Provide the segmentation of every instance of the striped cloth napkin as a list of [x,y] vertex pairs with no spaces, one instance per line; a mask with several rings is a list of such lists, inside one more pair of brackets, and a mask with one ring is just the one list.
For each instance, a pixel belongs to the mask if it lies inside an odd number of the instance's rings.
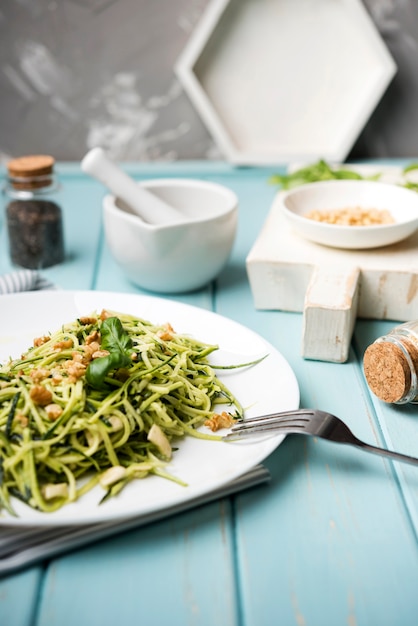
[[55,285],[42,276],[37,270],[19,270],[4,275],[0,275],[0,295],[27,291],[56,289]]

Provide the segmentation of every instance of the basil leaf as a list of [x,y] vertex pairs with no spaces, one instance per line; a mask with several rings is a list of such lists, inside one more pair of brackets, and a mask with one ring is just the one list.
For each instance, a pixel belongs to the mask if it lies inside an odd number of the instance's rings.
[[364,176],[351,169],[343,167],[337,169],[328,164],[325,160],[321,159],[315,163],[301,168],[291,173],[283,174],[273,174],[268,181],[272,184],[281,185],[282,189],[290,189],[305,184],[315,182],[339,179],[370,180],[379,180],[380,174],[369,176]]
[[111,370],[123,367],[126,367],[132,363],[131,358],[121,352],[112,351],[106,356],[94,359],[89,365],[86,372],[86,378],[88,383],[95,388],[103,388],[104,384],[104,379]]
[[407,173],[418,169],[418,163],[414,162],[403,168],[403,174],[405,174]]
[[111,352],[116,351],[125,352],[132,347],[132,341],[128,334],[124,329],[120,320],[116,317],[111,317],[104,320],[100,328],[101,338],[101,349]]
[[101,349],[109,351],[108,355],[94,359],[89,365],[86,372],[86,380],[93,388],[100,389],[105,387],[105,378],[111,370],[129,366],[132,362],[131,357],[132,340],[124,329],[119,319],[115,317],[105,319],[101,326]]

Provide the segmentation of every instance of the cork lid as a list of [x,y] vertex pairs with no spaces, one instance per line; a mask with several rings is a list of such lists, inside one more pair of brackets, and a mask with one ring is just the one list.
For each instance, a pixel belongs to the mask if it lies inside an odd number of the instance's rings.
[[30,155],[17,158],[10,161],[7,166],[11,185],[14,189],[23,191],[40,189],[45,187],[49,187],[52,183],[53,177],[53,169],[55,161],[53,157],[48,155]]
[[52,171],[55,161],[53,157],[48,155],[31,155],[27,156],[23,156],[12,160],[7,165],[10,176],[20,178],[25,178],[50,174]]
[[379,342],[371,345],[366,349],[363,360],[364,371],[367,382],[372,392],[379,398],[384,401],[389,403],[396,402],[403,398],[410,390],[411,382],[411,371],[406,357],[401,348],[394,344],[389,342]]

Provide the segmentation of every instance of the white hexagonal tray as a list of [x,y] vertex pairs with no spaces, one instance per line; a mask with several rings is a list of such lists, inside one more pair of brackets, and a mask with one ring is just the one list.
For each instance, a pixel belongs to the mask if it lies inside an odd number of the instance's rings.
[[337,161],[344,160],[396,72],[396,66],[388,50],[360,0],[212,0],[175,66],[179,79],[199,114],[227,159],[236,164],[274,164],[297,160],[324,158]]

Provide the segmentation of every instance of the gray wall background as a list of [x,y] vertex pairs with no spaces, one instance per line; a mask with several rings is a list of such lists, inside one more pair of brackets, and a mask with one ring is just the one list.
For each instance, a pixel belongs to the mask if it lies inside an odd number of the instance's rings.
[[[210,0],[0,0],[0,163],[5,163],[10,157],[32,153],[50,153],[60,160],[80,160],[89,148],[98,145],[104,146],[115,159],[123,161],[142,161],[188,159],[218,159],[222,157],[173,73],[173,66]],[[352,150],[351,158],[418,157],[418,0],[364,0],[365,5],[398,65],[397,74]]]

